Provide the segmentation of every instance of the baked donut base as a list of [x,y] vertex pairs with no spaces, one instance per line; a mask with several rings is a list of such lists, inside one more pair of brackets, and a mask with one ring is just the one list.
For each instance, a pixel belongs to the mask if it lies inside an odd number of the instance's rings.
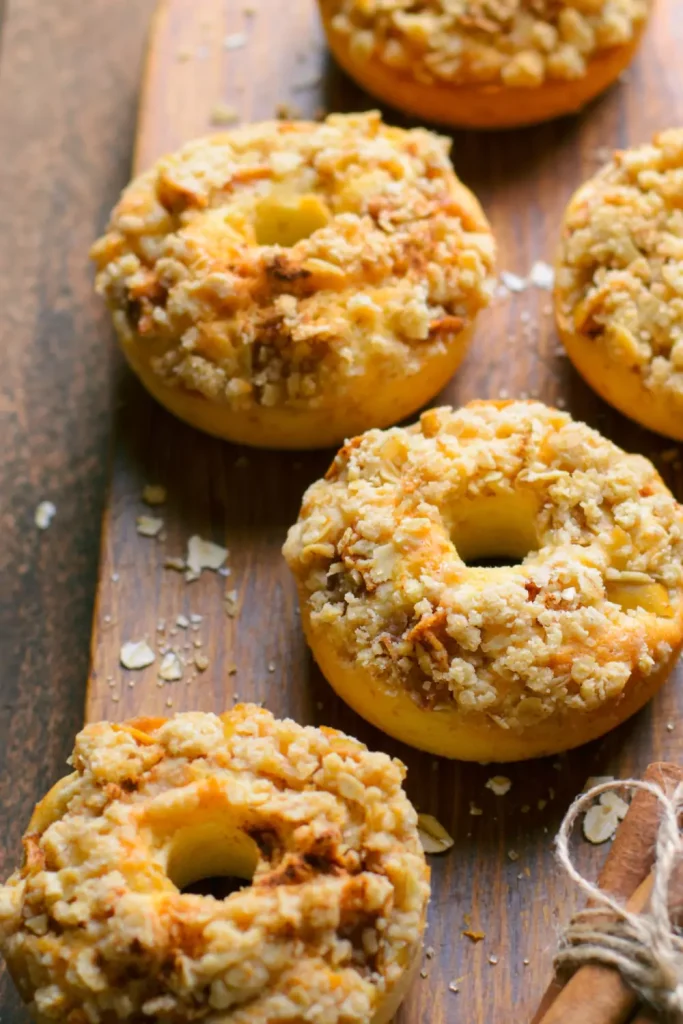
[[419,371],[409,376],[387,377],[381,365],[358,379],[353,396],[346,394],[331,396],[319,406],[301,409],[253,404],[246,408],[237,409],[222,401],[214,401],[188,389],[167,386],[135,347],[121,337],[122,346],[130,366],[153,397],[169,411],[192,426],[209,434],[232,442],[262,448],[295,450],[324,448],[339,445],[347,439],[374,427],[387,427],[409,416],[428,403],[448,382],[462,362],[474,331],[474,324],[470,325],[445,342],[442,350],[424,358]]
[[[588,712],[569,711],[563,715],[557,715],[522,730],[503,729],[484,714],[463,714],[454,706],[453,710],[437,711],[421,708],[403,687],[390,687],[376,674],[360,666],[349,654],[334,647],[326,630],[312,624],[308,610],[301,600],[301,619],[310,648],[320,669],[337,694],[356,712],[381,731],[409,745],[433,754],[457,760],[483,762],[513,762],[556,754],[580,746],[609,732],[642,708],[664,684],[679,657],[683,644],[678,645],[662,667],[648,676],[634,671],[619,698]],[[668,629],[662,639],[669,639]]]
[[558,313],[556,317],[558,333],[570,359],[576,369],[590,387],[603,399],[627,417],[654,432],[677,441],[683,441],[683,402],[676,402],[672,396],[651,391],[646,387],[637,368],[621,366],[609,358],[602,348],[589,338],[568,328],[565,317]]
[[495,83],[471,85],[460,85],[444,82],[424,83],[402,70],[392,68],[375,58],[364,62],[353,58],[346,38],[331,28],[331,18],[322,3],[321,7],[324,26],[330,48],[340,66],[367,92],[403,112],[431,122],[455,128],[462,127],[485,129],[511,128],[534,124],[577,112],[610,86],[631,62],[640,42],[644,27],[638,29],[629,43],[609,50],[591,60],[583,78],[563,80],[550,79],[535,87],[513,87]]
[[[416,978],[421,962],[426,915],[424,916],[418,940],[408,950],[406,956],[407,967],[397,984],[391,988],[381,1000],[376,1011],[369,1024],[390,1024]],[[62,816],[72,795],[72,788],[79,774],[75,772],[57,781],[35,807],[28,826],[28,832],[42,833]],[[23,961],[18,957],[8,959],[7,964],[12,979],[28,1005],[36,1024],[54,1024],[54,1018],[41,1014],[31,1000],[31,983],[25,972]],[[166,719],[157,717],[132,719],[127,723],[143,731],[158,728]],[[190,868],[189,874],[194,874]]]

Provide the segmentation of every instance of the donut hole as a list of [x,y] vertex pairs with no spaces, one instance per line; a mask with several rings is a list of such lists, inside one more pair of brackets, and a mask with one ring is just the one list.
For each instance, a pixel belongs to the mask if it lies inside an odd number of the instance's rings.
[[533,497],[517,493],[510,495],[497,495],[478,498],[468,498],[460,502],[451,511],[449,527],[452,541],[461,559],[470,567],[493,568],[520,564],[528,555],[539,548],[539,540],[536,527],[536,508]]
[[259,851],[256,844],[237,823],[228,819],[219,819],[185,826],[176,831],[172,840],[166,868],[168,877],[181,892],[210,895],[221,900],[251,882],[259,860]]
[[296,195],[271,193],[257,201],[254,214],[254,231],[257,244],[265,246],[276,245],[283,247],[292,247],[300,240],[310,237],[314,232],[327,225],[331,218],[330,210],[324,200],[313,194]]

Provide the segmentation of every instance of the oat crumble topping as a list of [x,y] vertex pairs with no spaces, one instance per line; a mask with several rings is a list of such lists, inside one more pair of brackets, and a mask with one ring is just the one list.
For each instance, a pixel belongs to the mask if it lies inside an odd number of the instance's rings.
[[308,408],[349,392],[368,365],[381,365],[389,376],[417,374],[426,357],[445,350],[489,300],[493,285],[494,244],[489,225],[475,205],[463,207],[448,154],[449,141],[420,128],[408,131],[385,126],[377,113],[331,116],[320,124],[301,122],[252,125],[192,142],[129,184],[113,213],[107,233],[91,250],[98,268],[97,289],[108,301],[121,342],[145,357],[162,382],[244,410],[254,405]]
[[[667,662],[683,635],[683,512],[648,459],[626,453],[584,424],[538,402],[474,402],[457,411],[446,408],[427,411],[413,427],[370,431],[343,446],[325,477],[307,490],[298,522],[291,528],[284,550],[310,623],[340,655],[379,676],[387,687],[406,688],[419,705],[436,708],[456,706],[462,714],[487,715],[504,729],[520,729],[566,711],[589,711],[619,697],[633,672],[645,677]],[[455,549],[464,523],[496,522],[521,507],[524,526],[536,539],[518,565],[500,568],[467,567]]]
[[671,129],[656,136],[651,144],[615,153],[610,163],[579,190],[566,211],[557,270],[556,307],[561,324],[593,340],[612,360],[637,372],[649,391],[676,399],[683,415],[683,163],[683,129]]
[[[404,765],[336,731],[299,726],[252,705],[241,705],[222,717],[200,713],[177,714],[173,719],[142,719],[124,724],[91,724],[78,735],[72,761],[75,770],[38,809],[24,840],[25,862],[0,889],[0,947],[24,996],[43,1019],[81,1024],[112,1019],[217,1020],[246,1024],[307,1020],[315,1024],[367,1024],[382,997],[394,988],[419,948],[429,890],[428,875],[417,832],[417,816],[403,791]],[[176,838],[211,821],[212,815],[236,821],[256,853],[253,882],[223,899],[180,892],[171,877]]]
[[629,44],[649,14],[652,0],[416,0],[321,0],[324,11],[330,16],[332,30],[347,38],[353,56],[359,60],[379,59],[394,70],[406,71],[426,83],[443,81],[460,85],[499,83],[514,87],[537,87],[547,79],[571,80],[585,76],[590,59],[612,48]]

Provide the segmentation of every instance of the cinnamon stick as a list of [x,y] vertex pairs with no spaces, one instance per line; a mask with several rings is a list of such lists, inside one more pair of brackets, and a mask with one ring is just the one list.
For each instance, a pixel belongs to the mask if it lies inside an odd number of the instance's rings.
[[[625,982],[618,971],[610,967],[594,964],[589,964],[578,969],[559,994],[543,1017],[541,1024],[627,1024],[638,1003],[638,996]],[[634,913],[641,913],[648,905],[655,877],[651,872],[638,887],[626,904],[627,909]]]
[[[626,900],[630,898],[652,869],[655,856],[655,844],[659,821],[659,801],[650,793],[639,790],[635,794],[627,814],[617,832],[598,879],[598,883],[601,889],[616,898]],[[653,762],[645,771],[643,780],[660,786],[666,793],[671,793],[677,784],[683,781],[683,769],[674,764],[666,762]],[[541,1024],[547,1012],[563,989],[563,982],[556,975],[547,988],[531,1024]]]

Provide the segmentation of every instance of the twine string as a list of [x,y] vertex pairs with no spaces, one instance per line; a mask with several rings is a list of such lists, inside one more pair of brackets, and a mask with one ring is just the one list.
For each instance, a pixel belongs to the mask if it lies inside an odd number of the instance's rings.
[[[588,963],[602,964],[616,969],[641,1000],[663,1015],[683,1021],[683,936],[671,916],[671,886],[676,868],[683,863],[683,838],[679,824],[683,806],[683,783],[678,785],[670,797],[656,784],[637,780],[626,780],[600,784],[577,798],[569,808],[556,838],[556,853],[560,865],[586,898],[596,904],[575,915],[561,937],[555,964],[557,971],[569,974]],[[573,864],[569,850],[570,837],[578,818],[603,792],[624,789],[649,791],[661,804],[661,814],[655,847],[656,855],[653,886],[648,908],[640,914],[629,911],[626,906],[583,876]]]

